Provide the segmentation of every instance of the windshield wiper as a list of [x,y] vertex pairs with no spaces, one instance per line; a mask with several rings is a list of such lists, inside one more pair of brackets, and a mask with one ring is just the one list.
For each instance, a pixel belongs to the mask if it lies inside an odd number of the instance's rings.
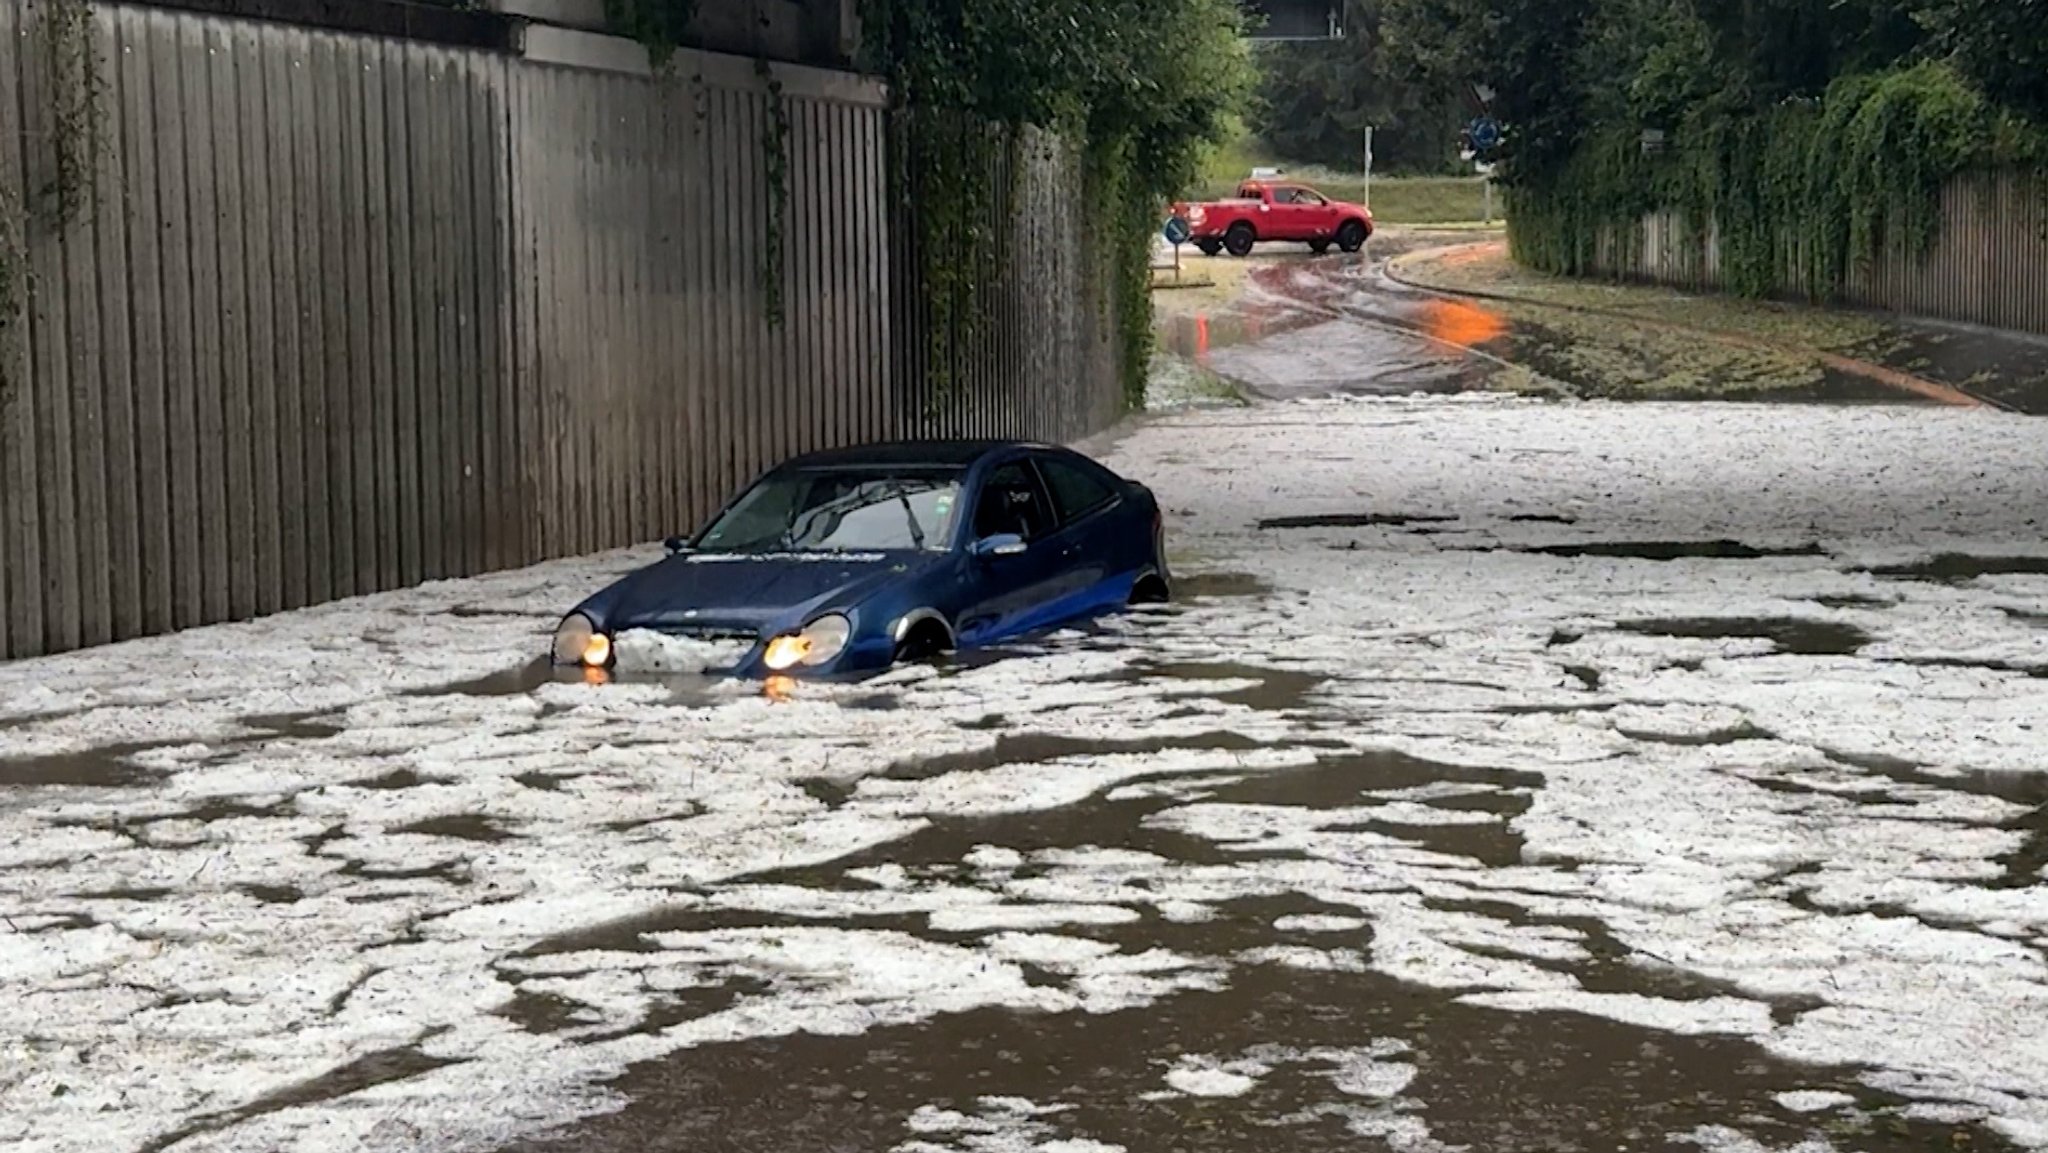
[[[893,498],[903,501],[908,510],[907,495],[934,490],[939,484],[928,481],[908,482],[901,480],[866,483],[852,491],[807,510],[788,527],[778,540],[777,548],[794,549],[797,540],[806,535],[821,518],[834,513],[878,503]],[[911,529],[918,548],[923,548],[923,532],[912,513]]]
[[925,547],[925,535],[909,501],[907,493],[899,490],[897,494],[897,498],[905,512],[914,547],[921,552]]

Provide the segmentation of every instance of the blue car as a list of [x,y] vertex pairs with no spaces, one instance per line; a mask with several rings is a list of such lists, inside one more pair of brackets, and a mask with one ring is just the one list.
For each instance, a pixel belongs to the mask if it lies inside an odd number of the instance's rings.
[[1015,440],[898,442],[815,453],[788,461],[763,476],[718,512],[696,537],[668,540],[669,556],[589,596],[563,619],[553,641],[555,664],[610,669],[624,644],[648,641],[683,652],[693,671],[742,675],[857,676],[947,651],[987,645],[1139,603],[1164,601],[1170,594],[1161,509],[1149,489],[1072,450]]

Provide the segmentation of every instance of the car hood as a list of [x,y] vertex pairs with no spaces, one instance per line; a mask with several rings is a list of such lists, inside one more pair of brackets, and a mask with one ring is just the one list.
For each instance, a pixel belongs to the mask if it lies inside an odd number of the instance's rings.
[[600,614],[602,627],[613,632],[636,628],[687,632],[754,633],[772,627],[793,627],[814,613],[835,608],[849,608],[889,582],[905,579],[935,563],[937,556],[928,553],[879,551],[864,553],[683,554],[671,556],[628,577],[615,586]]

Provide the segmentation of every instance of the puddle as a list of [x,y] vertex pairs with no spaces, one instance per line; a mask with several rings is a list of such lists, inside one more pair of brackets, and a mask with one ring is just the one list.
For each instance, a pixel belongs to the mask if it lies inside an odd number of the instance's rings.
[[1809,656],[1851,656],[1873,640],[1863,629],[1843,623],[1796,618],[1673,618],[1616,622],[1614,628],[1619,631],[1649,636],[1698,639],[1760,638],[1770,640],[1780,653]]
[[578,684],[586,680],[583,670],[556,666],[543,655],[522,666],[465,682],[415,691],[408,696],[509,696],[526,695],[549,683]]
[[1264,711],[1284,711],[1307,707],[1307,697],[1323,684],[1326,678],[1320,674],[1227,662],[1213,663],[1190,662],[1153,664],[1139,662],[1110,678],[1127,683],[1142,683],[1153,680],[1198,681],[1260,680],[1257,687],[1214,694],[1206,699],[1224,703],[1239,704]]
[[1728,539],[1695,542],[1590,542],[1581,544],[1519,547],[1505,551],[1574,558],[1585,557],[1671,561],[1683,559],[1725,559],[1748,560],[1782,557],[1825,556],[1825,552],[1818,545],[1778,548],[1758,548]]
[[132,763],[125,758],[158,746],[149,744],[132,744],[49,756],[0,760],[0,787],[63,787],[128,788],[142,786],[160,779],[160,775]]
[[1173,591],[1176,600],[1253,597],[1268,595],[1273,591],[1271,587],[1256,577],[1247,574],[1230,572],[1208,572],[1175,577]]
[[2006,556],[1978,556],[1954,553],[1944,553],[1917,564],[1872,567],[1858,570],[1878,577],[1944,583],[1965,583],[1985,576],[2002,575],[2048,575],[2048,557]]
[[415,1048],[403,1047],[367,1054],[305,1082],[266,1095],[236,1110],[198,1118],[139,1147],[139,1153],[161,1153],[186,1141],[254,1118],[332,1101],[384,1085],[412,1078],[458,1062],[429,1056]]
[[1326,527],[1397,527],[1416,524],[1441,524],[1458,521],[1456,516],[1413,514],[1329,514],[1281,517],[1260,520],[1256,527],[1262,530]]
[[516,839],[516,835],[504,830],[487,818],[473,815],[450,815],[421,821],[389,830],[396,834],[414,834],[488,843],[502,842]]
[[[1841,1091],[1871,1109],[1894,1103],[1858,1084],[1855,1069],[1791,1066],[1743,1040],[1655,1032],[1570,1013],[1511,1014],[1458,1004],[1448,996],[1371,974],[1330,974],[1262,966],[1238,970],[1225,992],[1183,992],[1150,1011],[1042,1016],[980,1010],[843,1038],[805,1034],[688,1052],[635,1067],[611,1085],[632,1104],[563,1133],[507,1147],[523,1153],[559,1150],[566,1136],[578,1151],[883,1150],[912,1139],[904,1119],[925,1105],[976,1114],[982,1097],[1012,1097],[1067,1109],[1045,1119],[1061,1138],[1104,1142],[1142,1153],[1247,1153],[1254,1150],[1346,1151],[1443,1148],[1438,1145],[1365,1139],[1342,1124],[1346,1105],[1368,1116],[1386,1100],[1345,1095],[1310,1064],[1282,1064],[1234,1098],[1158,1097],[1176,1057],[1209,1054],[1227,1060],[1264,1047],[1360,1049],[1386,1038],[1408,1048],[1386,1060],[1412,1066],[1415,1080],[1391,1089],[1410,1102],[1394,1114],[1423,1122],[1435,1142],[1494,1153],[1559,1153],[1666,1147],[1665,1137],[1705,1125],[1733,1124],[1773,1149],[1809,1139],[1813,1124],[1845,1117],[1790,1115],[1771,1096],[1792,1087]],[[1855,1126],[1854,1147],[1867,1153],[1918,1153],[1937,1148],[2003,1153],[2014,1148],[1991,1133],[1887,1116],[1877,1125]],[[1048,1148],[1026,1139],[1014,1148]]]
[[1079,738],[1030,733],[1000,735],[994,746],[983,750],[906,760],[893,764],[877,775],[883,778],[901,780],[929,779],[952,773],[983,771],[1011,765],[1041,764],[1066,758],[1155,753],[1177,750],[1251,751],[1263,747],[1259,742],[1234,732],[1220,731],[1192,736],[1128,741]]

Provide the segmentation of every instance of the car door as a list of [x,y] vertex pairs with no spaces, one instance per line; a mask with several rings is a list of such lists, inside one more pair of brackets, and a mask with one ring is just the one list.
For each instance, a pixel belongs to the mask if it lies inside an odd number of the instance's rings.
[[1047,585],[1059,571],[1059,547],[1055,540],[1058,522],[1038,474],[1028,459],[1020,456],[996,464],[979,484],[974,497],[970,541],[1005,534],[1021,536],[1026,546],[1023,553],[1007,556],[968,556],[956,636],[962,646],[987,644],[1032,628],[1033,609],[1047,599]]
[[1304,188],[1296,188],[1294,192],[1293,203],[1290,207],[1289,238],[1307,240],[1330,236],[1333,232],[1332,221],[1333,215],[1330,210],[1328,201],[1317,192]]
[[1061,524],[1048,543],[1057,570],[1050,575],[1045,586],[1046,602],[1038,609],[1046,624],[1095,612],[1123,601],[1127,590],[1119,587],[1119,578],[1128,578],[1133,567],[1123,556],[1132,551],[1121,533],[1117,512],[1120,491],[1112,481],[1084,463],[1053,453],[1038,453],[1033,458]]
[[1270,228],[1261,230],[1262,236],[1269,239],[1284,240],[1304,240],[1308,235],[1300,201],[1304,191],[1293,186],[1277,186],[1272,191],[1272,204]]

